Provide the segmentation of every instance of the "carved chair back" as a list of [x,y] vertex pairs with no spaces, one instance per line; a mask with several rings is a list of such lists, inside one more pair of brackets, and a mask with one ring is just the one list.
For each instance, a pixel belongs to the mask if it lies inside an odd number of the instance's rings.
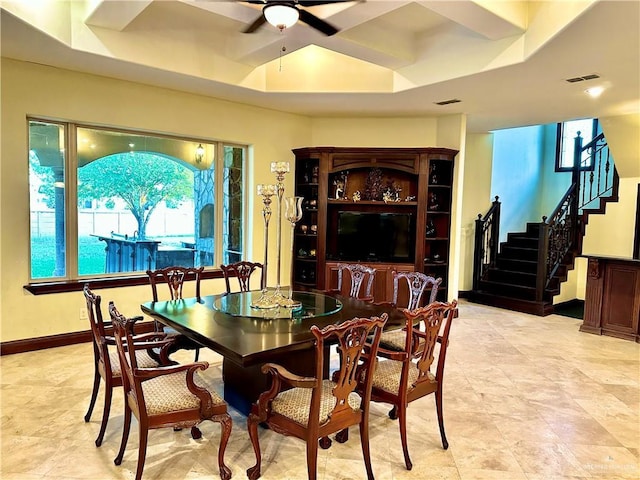
[[153,301],[159,301],[158,288],[158,284],[167,284],[171,300],[183,299],[183,288],[186,281],[194,280],[195,297],[200,299],[200,289],[201,277],[204,267],[189,267],[171,266],[165,268],[154,270],[147,270],[146,274],[148,275],[153,295]]
[[442,278],[435,278],[420,272],[399,272],[393,271],[393,283],[394,287],[392,304],[397,305],[398,301],[399,285],[400,279],[405,279],[407,283],[409,296],[406,308],[410,310],[414,310],[420,306],[424,292],[430,290],[428,304],[433,303],[436,299],[439,287],[442,282]]
[[225,265],[225,264],[219,265],[222,271],[224,276],[226,287],[226,292],[231,293],[232,291],[229,278],[236,277],[241,292],[246,292],[250,290],[250,282],[253,272],[259,269],[261,274],[260,289],[264,289],[266,283],[265,272],[261,263],[245,261],[237,262]]
[[343,285],[343,276],[345,271],[349,272],[350,279],[351,283],[348,296],[355,298],[360,298],[361,290],[366,280],[366,286],[364,292],[364,298],[371,300],[373,298],[372,291],[376,270],[375,268],[368,267],[361,264],[351,264],[341,263],[337,265],[338,271],[338,279],[337,290],[341,292]]

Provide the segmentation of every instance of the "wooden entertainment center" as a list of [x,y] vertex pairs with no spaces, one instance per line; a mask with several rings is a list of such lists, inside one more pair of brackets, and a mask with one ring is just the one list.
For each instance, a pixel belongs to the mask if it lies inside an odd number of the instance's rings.
[[295,156],[295,195],[304,197],[302,218],[296,226],[294,241],[294,288],[300,290],[337,288],[337,263],[359,263],[376,268],[374,295],[376,301],[390,301],[393,293],[392,271],[419,271],[443,280],[438,299],[446,300],[449,262],[452,191],[454,158],[458,151],[442,148],[369,148],[347,147],[306,147],[292,150]]

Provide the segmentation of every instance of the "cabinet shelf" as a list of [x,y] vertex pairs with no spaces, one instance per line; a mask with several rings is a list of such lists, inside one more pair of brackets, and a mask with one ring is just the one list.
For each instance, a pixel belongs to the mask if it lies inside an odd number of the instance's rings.
[[426,237],[425,240],[428,241],[447,241],[450,239],[447,237]]
[[315,263],[317,259],[317,257],[305,257],[297,256],[295,261],[299,261],[311,263]]
[[354,202],[350,200],[328,199],[328,205],[351,205],[356,206],[360,205],[365,206],[373,206],[371,205],[379,206],[406,207],[414,207],[418,205],[418,202],[414,201],[408,201],[388,202],[372,200],[363,200]]

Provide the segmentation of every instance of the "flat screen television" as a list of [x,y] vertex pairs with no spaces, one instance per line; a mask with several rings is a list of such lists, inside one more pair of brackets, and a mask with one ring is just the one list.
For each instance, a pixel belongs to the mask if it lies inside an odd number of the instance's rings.
[[338,213],[337,252],[338,261],[367,261],[413,263],[415,255],[415,219],[412,213],[385,213],[342,211]]

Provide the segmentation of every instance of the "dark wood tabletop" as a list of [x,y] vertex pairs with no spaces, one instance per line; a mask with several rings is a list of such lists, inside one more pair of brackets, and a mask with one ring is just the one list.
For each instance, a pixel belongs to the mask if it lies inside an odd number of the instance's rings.
[[214,308],[214,303],[223,296],[218,295],[204,296],[199,300],[192,298],[170,301],[146,302],[141,305],[142,311],[146,314],[220,354],[227,359],[243,367],[264,363],[283,353],[312,348],[314,336],[309,332],[312,325],[316,325],[321,328],[357,317],[379,316],[385,312],[390,315],[386,328],[397,328],[404,324],[404,316],[396,309],[386,306],[381,306],[348,297],[336,296],[343,306],[338,312],[327,315],[304,318],[268,318],[268,314],[261,318],[259,313],[251,317],[226,314]]

